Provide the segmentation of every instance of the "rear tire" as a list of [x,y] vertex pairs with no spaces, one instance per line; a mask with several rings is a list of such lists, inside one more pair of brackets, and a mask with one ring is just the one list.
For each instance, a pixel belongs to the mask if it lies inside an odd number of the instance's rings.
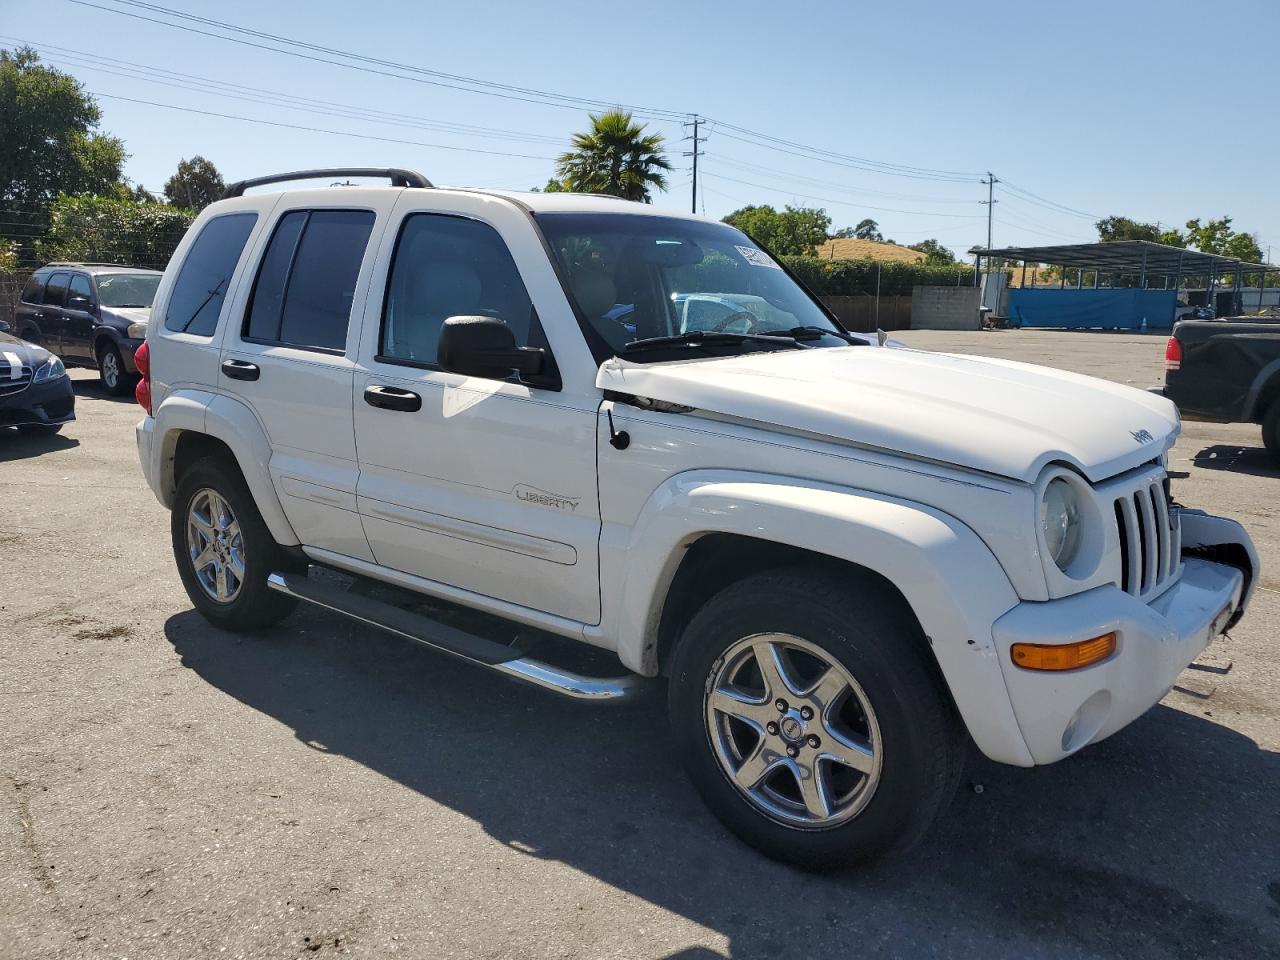
[[675,744],[692,781],[712,811],[735,834],[770,857],[809,869],[829,869],[867,861],[916,843],[948,803],[960,779],[967,738],[917,621],[903,602],[870,576],[805,566],[755,574],[718,592],[691,620],[673,655],[669,706]]
[[1280,460],[1280,398],[1271,403],[1262,421],[1262,437],[1264,445],[1268,453],[1273,459]]
[[296,608],[297,600],[268,589],[267,580],[270,573],[298,567],[276,542],[267,527],[237,466],[220,457],[208,457],[195,462],[179,480],[171,521],[171,534],[174,557],[184,586],[195,608],[213,625],[231,631],[251,631],[276,624]]
[[101,384],[107,394],[113,396],[123,396],[129,393],[132,387],[131,378],[127,375],[121,354],[116,346],[108,341],[103,346],[98,352],[98,365]]

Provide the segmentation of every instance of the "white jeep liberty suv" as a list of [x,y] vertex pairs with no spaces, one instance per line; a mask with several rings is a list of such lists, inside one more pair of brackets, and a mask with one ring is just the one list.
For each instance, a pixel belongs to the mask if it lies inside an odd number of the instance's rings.
[[[293,173],[238,183],[196,219],[162,278],[140,364],[138,450],[148,483],[171,513],[174,555],[193,605],[214,624],[234,631],[270,626],[303,601],[337,611],[569,697],[603,702],[627,697],[655,676],[667,676],[671,731],[692,781],[724,824],[769,855],[809,867],[867,859],[919,839],[956,787],[968,738],[990,759],[1021,766],[1052,763],[1120,730],[1155,704],[1210,641],[1240,618],[1259,576],[1253,543],[1238,523],[1177,505],[1164,464],[1181,426],[1174,404],[1158,396],[1095,379],[1018,363],[900,349],[848,332],[768,253],[731,226],[606,197],[437,188],[411,170],[358,169]],[[526,655],[511,637],[531,627],[616,652],[624,677],[591,677]],[[415,596],[480,610],[512,628],[499,636],[467,632],[415,609]],[[259,184],[350,175],[389,177],[391,185],[244,193]]]

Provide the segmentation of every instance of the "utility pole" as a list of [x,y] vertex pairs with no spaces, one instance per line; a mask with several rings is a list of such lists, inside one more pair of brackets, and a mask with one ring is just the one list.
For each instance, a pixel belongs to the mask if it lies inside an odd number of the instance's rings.
[[994,184],[1000,181],[988,170],[986,179],[980,182],[985,183],[988,187],[988,200],[979,202],[988,206],[987,241],[987,250],[991,249],[993,238],[992,234],[993,222],[993,212],[994,206],[998,201],[994,199],[993,192]]
[[700,116],[693,113],[691,122],[681,126],[692,126],[692,136],[682,137],[683,141],[692,141],[692,150],[683,152],[683,156],[692,157],[692,177],[691,212],[697,214],[697,198],[698,158],[701,153],[700,144],[707,141],[705,137],[699,137]]

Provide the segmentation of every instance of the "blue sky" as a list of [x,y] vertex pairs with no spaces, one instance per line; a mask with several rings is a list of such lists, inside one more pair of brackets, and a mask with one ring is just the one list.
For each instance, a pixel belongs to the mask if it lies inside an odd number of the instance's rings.
[[[1280,5],[1271,0],[1229,0],[1215,4],[1079,0],[1069,5],[1020,4],[989,10],[950,3],[651,2],[643,5],[476,0],[463,4],[279,0],[275,2],[158,0],[169,7],[277,35],[421,68],[578,97],[712,117],[702,162],[705,213],[718,217],[748,202],[823,206],[838,227],[876,218],[886,236],[909,244],[931,236],[959,251],[986,240],[983,171],[990,170],[1021,193],[996,184],[995,244],[1075,243],[1095,238],[1090,215],[1119,214],[1181,226],[1189,217],[1228,215],[1280,255],[1280,198],[1273,187],[1280,126],[1264,100],[1280,22]],[[157,190],[181,158],[202,153],[230,180],[280,170],[343,164],[403,166],[421,170],[437,183],[523,189],[546,183],[554,156],[585,122],[585,109],[534,104],[297,59],[60,0],[0,0],[0,46],[27,40],[101,96],[104,129],[125,139],[130,178]],[[174,86],[100,58],[317,101],[322,114]],[[846,161],[825,163],[806,150],[750,144],[727,124],[845,156],[959,174],[900,176]],[[649,126],[672,141],[676,171],[658,205],[688,209],[690,178],[678,121],[653,118]],[[352,134],[308,132],[172,110],[119,97]],[[166,19],[112,0],[92,2]]]

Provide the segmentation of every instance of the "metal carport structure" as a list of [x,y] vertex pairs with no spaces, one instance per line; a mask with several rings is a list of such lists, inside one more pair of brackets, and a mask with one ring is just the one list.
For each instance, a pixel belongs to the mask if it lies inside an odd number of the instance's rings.
[[[1265,274],[1280,272],[1280,267],[1141,240],[1125,240],[1084,244],[974,249],[976,271],[983,258],[1022,262],[1022,285],[1018,291],[1011,291],[1009,313],[1012,320],[1020,301],[1042,300],[1036,307],[1051,314],[1054,302],[1081,316],[1081,325],[1136,327],[1135,317],[1147,318],[1147,311],[1155,311],[1151,326],[1169,326],[1173,320],[1179,290],[1187,278],[1204,278],[1207,303],[1214,303],[1214,295],[1222,278],[1231,275],[1231,290],[1238,293],[1247,274],[1258,276],[1260,308]],[[1058,291],[1043,287],[1026,288],[1025,280],[1028,264],[1045,264],[1061,268],[1059,290],[1067,290],[1067,271],[1076,270],[1075,291],[1098,291],[1090,310],[1079,310],[1086,304],[1048,296]],[[1084,322],[1085,318],[1105,317],[1109,301],[1114,308],[1115,323]],[[1092,271],[1092,283],[1086,289],[1083,278]],[[1070,326],[1070,322],[1044,324],[1052,326]],[[1158,290],[1165,295],[1149,296]]]

